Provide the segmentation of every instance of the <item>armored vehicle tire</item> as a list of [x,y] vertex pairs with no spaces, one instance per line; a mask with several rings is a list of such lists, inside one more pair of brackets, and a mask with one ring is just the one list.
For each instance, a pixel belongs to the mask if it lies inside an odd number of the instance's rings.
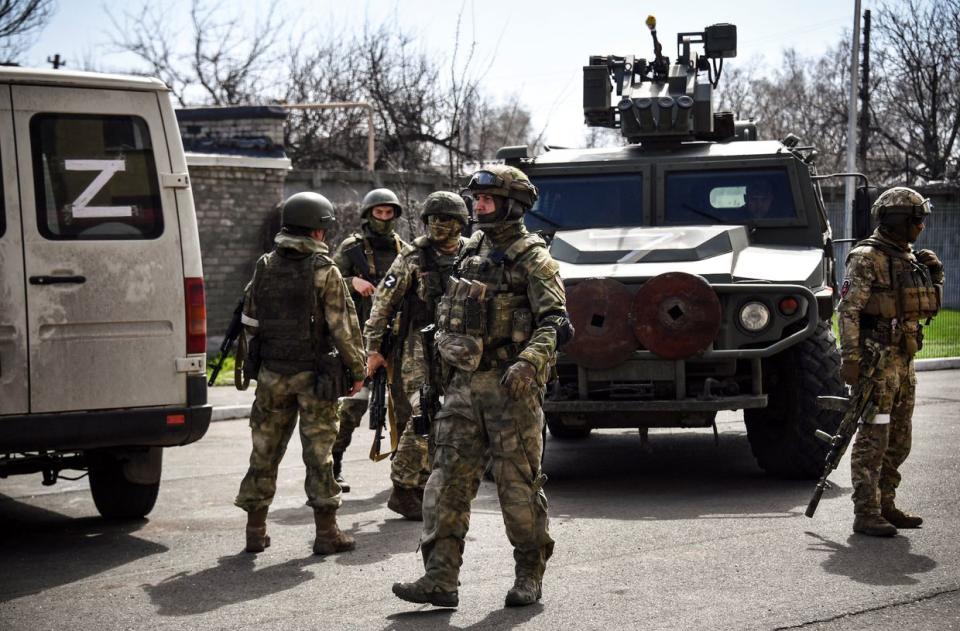
[[139,519],[150,513],[154,506],[158,495],[160,481],[150,484],[140,484],[129,481],[125,475],[123,461],[113,454],[105,453],[96,453],[90,455],[89,468],[89,482],[92,496],[99,513],[106,519]]
[[552,437],[562,440],[578,440],[587,438],[593,429],[588,426],[573,426],[565,424],[561,415],[548,414],[546,417],[546,425],[549,430]]
[[815,398],[820,395],[843,395],[845,391],[839,373],[840,360],[835,339],[828,322],[820,322],[814,334],[804,341],[765,363],[763,374],[765,390],[769,397],[767,408],[745,410],[745,421],[751,449],[760,467],[770,474],[787,478],[816,479],[822,472],[829,446],[815,437],[815,430],[820,429],[833,435],[840,421],[840,413],[818,409]]

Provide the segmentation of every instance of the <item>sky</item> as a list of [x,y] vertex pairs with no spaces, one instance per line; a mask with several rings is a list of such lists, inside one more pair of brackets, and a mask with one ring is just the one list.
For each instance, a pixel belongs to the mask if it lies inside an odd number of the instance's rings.
[[[738,57],[725,60],[725,69],[741,64],[775,64],[785,48],[793,48],[805,56],[818,56],[853,30],[854,0],[679,0],[647,3],[604,0],[473,0],[433,2],[422,0],[285,0],[277,5],[290,18],[290,41],[299,41],[299,35],[336,29],[348,32],[360,29],[365,20],[375,24],[394,18],[430,53],[449,62],[453,52],[458,15],[462,15],[460,45],[475,41],[477,68],[486,68],[482,88],[497,102],[516,94],[533,115],[534,132],[542,133],[546,145],[575,146],[583,144],[582,69],[590,55],[629,54],[652,58],[652,43],[644,21],[648,13],[656,16],[665,56],[676,56],[676,32],[700,31],[707,25],[726,21],[738,26]],[[108,14],[122,15],[124,5],[141,6],[134,0],[125,3],[78,0],[60,0],[56,15],[26,54],[25,65],[49,67],[45,59],[58,52],[70,68],[79,68],[85,59],[99,69],[117,71],[142,67],[134,56],[117,51],[111,42],[114,31]],[[251,21],[264,19],[269,3],[250,0],[220,0],[223,10]],[[167,0],[162,4],[173,23],[187,32],[190,0]],[[862,10],[878,3],[864,0]]]

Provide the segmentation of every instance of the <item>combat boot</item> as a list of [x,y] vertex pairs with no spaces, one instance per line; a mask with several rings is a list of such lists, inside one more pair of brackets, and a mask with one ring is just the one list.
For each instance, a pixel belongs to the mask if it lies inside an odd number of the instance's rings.
[[341,493],[349,493],[351,489],[350,485],[346,483],[342,476],[342,470],[343,452],[333,452],[332,456],[333,458],[333,475],[335,480],[341,489]]
[[439,607],[457,608],[458,604],[458,591],[443,591],[426,575],[414,582],[410,583],[393,583],[392,592],[399,598],[409,602],[420,604],[429,604]]
[[246,531],[246,544],[245,551],[253,553],[263,552],[271,543],[270,538],[266,533],[266,519],[269,508],[265,507],[248,512]]
[[422,506],[422,501],[423,489],[410,489],[404,488],[394,485],[393,489],[387,503],[389,509],[403,516],[407,519],[413,521],[423,521]]
[[314,509],[314,513],[316,528],[316,535],[313,547],[313,554],[324,555],[347,551],[355,549],[355,539],[340,530],[336,521],[336,509]]
[[897,528],[880,515],[866,514],[857,514],[853,524],[853,532],[861,534],[879,537],[889,537],[897,535]]
[[881,506],[881,516],[896,528],[901,529],[910,529],[917,528],[923,523],[923,519],[918,516],[903,512],[892,503]]
[[521,575],[516,578],[513,586],[508,592],[505,598],[505,606],[510,607],[526,606],[531,605],[541,599],[542,593],[542,586],[541,581],[531,576],[525,575]]

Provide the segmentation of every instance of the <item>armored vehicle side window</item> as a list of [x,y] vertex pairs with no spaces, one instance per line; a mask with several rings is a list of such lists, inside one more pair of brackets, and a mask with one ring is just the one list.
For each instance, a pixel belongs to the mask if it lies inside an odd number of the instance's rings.
[[142,118],[131,116],[39,114],[31,118],[30,125],[38,228],[47,239],[150,239],[158,237],[163,231],[162,211],[157,172],[147,124]]
[[782,224],[784,220],[796,219],[797,215],[787,172],[782,169],[725,169],[719,170],[667,172],[665,176],[665,200],[664,219],[666,224],[694,224],[715,223],[738,224],[749,223],[762,224],[770,219]]
[[643,182],[640,173],[628,174],[543,176],[533,177],[533,183],[537,186],[539,197],[532,209],[526,216],[527,227],[533,230],[545,230],[639,226],[643,224]]

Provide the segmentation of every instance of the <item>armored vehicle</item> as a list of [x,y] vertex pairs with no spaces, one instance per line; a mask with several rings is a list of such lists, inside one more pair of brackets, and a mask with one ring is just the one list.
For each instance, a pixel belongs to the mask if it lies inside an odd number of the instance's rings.
[[211,416],[205,381],[206,320],[198,229],[183,148],[167,86],[156,79],[78,72],[0,68],[0,396],[0,476],[41,473],[45,485],[53,485],[65,470],[87,471],[94,501],[101,515],[113,518],[141,518],[153,508],[160,484],[163,448],[190,443],[205,435]]
[[[736,26],[720,24],[677,36],[678,56],[674,64],[662,55],[654,26],[650,24],[656,53],[652,63],[633,56],[592,57],[584,70],[584,109],[587,125],[618,128],[629,143],[613,148],[552,150],[531,158],[526,147],[501,148],[498,157],[526,172],[539,189],[539,198],[526,219],[528,227],[552,237],[550,248],[568,290],[568,309],[577,334],[558,356],[557,379],[548,390],[544,411],[553,437],[584,438],[595,428],[639,428],[643,437],[650,427],[714,427],[717,411],[743,409],[749,441],[759,465],[769,473],[791,477],[817,477],[828,446],[814,438],[816,428],[832,433],[839,420],[837,413],[816,408],[816,396],[843,393],[838,354],[830,323],[836,296],[832,236],[813,163],[815,152],[792,136],[782,141],[757,141],[755,124],[736,123],[731,113],[713,112],[711,95],[724,60],[736,55]],[[692,44],[703,44],[704,55],[691,54]]]

